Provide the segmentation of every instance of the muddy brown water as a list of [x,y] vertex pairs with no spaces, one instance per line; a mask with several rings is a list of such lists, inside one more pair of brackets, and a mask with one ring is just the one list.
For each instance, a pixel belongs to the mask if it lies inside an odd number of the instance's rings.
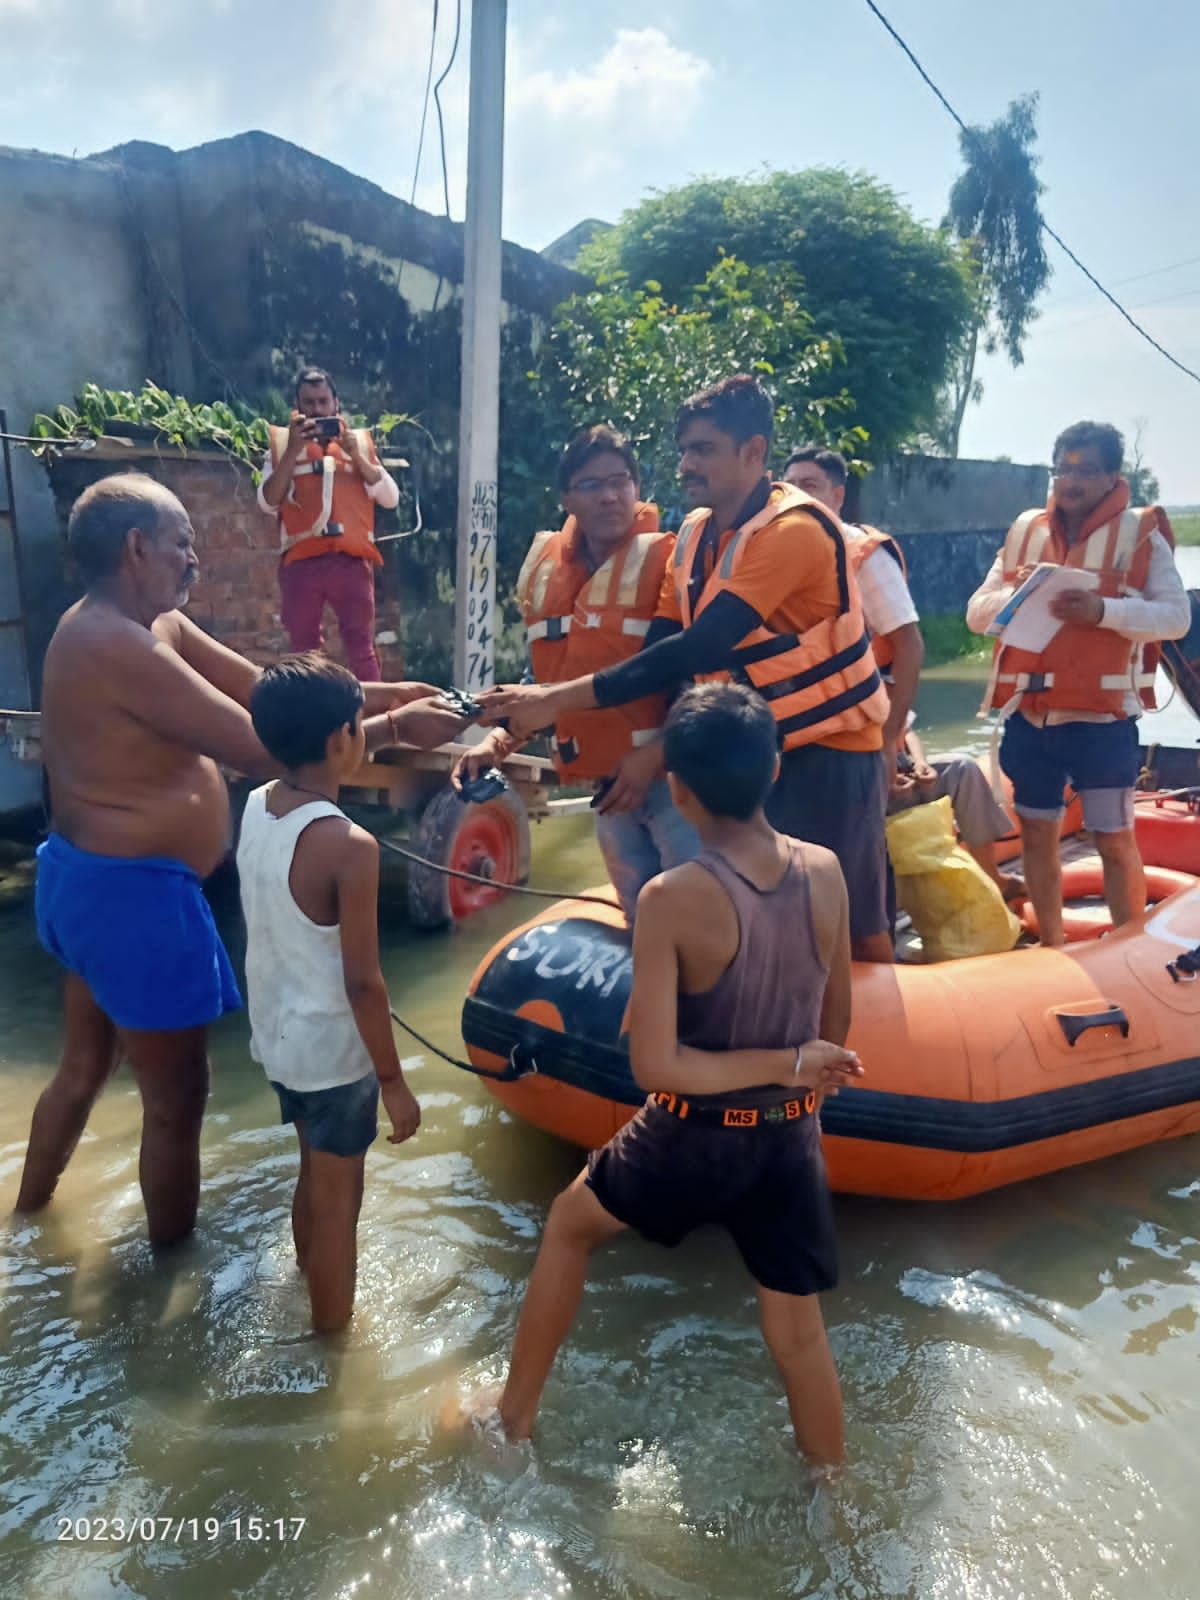
[[[825,1306],[846,1395],[850,1467],[835,1485],[813,1483],[796,1460],[780,1391],[755,1329],[751,1289],[727,1240],[702,1232],[671,1253],[627,1237],[599,1255],[575,1332],[551,1380],[536,1449],[495,1454],[445,1422],[460,1395],[499,1380],[546,1206],[577,1166],[578,1154],[506,1117],[479,1084],[433,1058],[408,1063],[425,1116],[419,1138],[398,1150],[381,1142],[369,1155],[357,1314],[351,1335],[336,1349],[305,1335],[305,1294],[293,1267],[287,1215],[296,1155],[237,1016],[216,1029],[200,1226],[192,1244],[158,1262],[146,1246],[136,1180],[138,1102],[126,1075],[106,1092],[50,1211],[0,1234],[5,1270],[0,1346],[0,1594],[37,1600],[483,1596],[490,1600],[822,1596],[822,1600],[1191,1597],[1197,1595],[1200,1359],[1200,1139],[1181,1140],[949,1207],[838,1200],[843,1282]],[[27,900],[0,910],[0,1209],[12,1203],[30,1112],[59,1047],[58,974],[37,946]],[[422,1030],[454,1047],[463,988],[487,946],[530,912],[509,901],[450,936],[416,937],[396,910],[383,910],[384,962],[395,1005]],[[534,882],[575,889],[601,877],[586,818],[544,824],[535,833]],[[978,680],[943,669],[923,687],[923,728],[932,747],[984,741],[972,719]],[[236,947],[236,913],[221,911]]]

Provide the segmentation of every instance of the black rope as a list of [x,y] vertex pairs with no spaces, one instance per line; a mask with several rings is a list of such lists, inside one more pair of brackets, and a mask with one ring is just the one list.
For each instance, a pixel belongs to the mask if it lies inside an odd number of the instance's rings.
[[613,900],[601,896],[586,894],[564,894],[557,891],[545,891],[518,884],[505,883],[495,879],[449,867],[400,846],[382,836],[378,841],[381,845],[409,861],[429,868],[447,876],[497,889],[502,891],[551,900],[565,900],[601,905],[613,909]]
[[478,1077],[498,1082],[513,1082],[538,1072],[536,1060],[521,1044],[514,1044],[510,1052],[508,1066],[500,1071],[481,1068],[470,1062],[453,1056],[442,1050],[400,1017],[394,1009],[388,1008],[393,1022],[419,1042],[424,1048],[444,1061]]

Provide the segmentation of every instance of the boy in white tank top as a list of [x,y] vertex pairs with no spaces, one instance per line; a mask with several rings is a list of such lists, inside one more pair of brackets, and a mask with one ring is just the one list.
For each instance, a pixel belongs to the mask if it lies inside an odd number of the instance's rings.
[[[338,789],[362,762],[365,746],[361,684],[345,669],[315,653],[288,657],[265,669],[250,699],[254,730],[269,753],[286,769],[284,777],[253,792],[246,803],[237,857],[248,936],[246,971],[253,1057],[261,1063],[279,1097],[282,1121],[296,1123],[301,1166],[291,1211],[298,1265],[307,1278],[315,1330],[328,1333],[344,1326],[353,1310],[356,1269],[356,1226],[361,1203],[366,1150],[376,1137],[379,1096],[392,1123],[390,1143],[404,1142],[419,1128],[420,1109],[404,1079],[393,1036],[387,990],[379,962],[377,925],[378,843],[337,808]],[[425,699],[387,713],[392,738],[430,748],[455,736],[464,721]]]

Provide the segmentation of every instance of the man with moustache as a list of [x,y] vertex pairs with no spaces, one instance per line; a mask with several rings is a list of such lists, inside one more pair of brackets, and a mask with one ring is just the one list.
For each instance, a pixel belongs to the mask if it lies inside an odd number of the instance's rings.
[[[657,507],[639,500],[639,467],[629,441],[613,428],[600,423],[579,431],[567,446],[559,465],[559,491],[567,519],[561,530],[537,533],[517,579],[517,600],[525,623],[533,678],[542,685],[565,681],[617,664],[635,654],[651,625],[674,545],[673,535],[659,529]],[[555,728],[554,749],[559,776],[566,784],[585,780],[595,787],[596,837],[624,914],[632,927],[639,891],[651,878],[697,854],[699,838],[674,807],[662,775],[643,789],[621,765],[626,754],[659,739],[668,708],[662,694],[616,707],[576,713]],[[452,778],[458,784],[508,757],[521,742],[498,727],[460,759]]]
[[[772,401],[756,378],[739,373],[688,399],[677,412],[675,428],[683,487],[693,509],[680,528],[657,610],[641,651],[625,663],[561,685],[498,688],[483,697],[489,720],[505,719],[520,737],[572,711],[620,704],[700,678],[735,679],[754,688],[772,709],[783,752],[779,777],[767,800],[766,816],[775,830],[834,850],[849,892],[852,952],[856,959],[889,962],[893,959],[887,906],[884,820],[887,790],[881,731],[889,710],[887,694],[875,665],[842,530],[835,516],[790,484],[773,483],[766,469],[774,426]],[[623,764],[662,766],[661,744],[655,743],[627,754]]]
[[1079,573],[1049,604],[1058,631],[1039,652],[997,640],[984,710],[1004,708],[999,762],[1013,784],[1013,807],[1020,819],[1025,880],[1038,918],[1040,943],[1056,948],[1064,943],[1059,837],[1067,782],[1081,795],[1084,828],[1090,831],[1103,864],[1105,898],[1116,928],[1138,917],[1146,906],[1145,876],[1134,829],[1134,791],[1141,767],[1137,718],[1154,705],[1154,680],[1159,641],[1183,637],[1191,623],[1188,597],[1174,562],[1171,524],[1161,507],[1134,508],[1121,470],[1125,441],[1113,425],[1084,420],[1065,429],[1053,443],[1053,488],[1047,506],[1031,508],[1016,519],[984,582],[967,603],[967,623],[976,633],[985,633],[1039,564],[1061,566]]
[[[241,1003],[233,971],[201,889],[231,841],[228,795],[218,764],[262,775],[278,770],[254,733],[247,707],[260,670],[201,631],[181,611],[198,571],[192,528],[185,507],[165,486],[142,474],[122,473],[95,482],[74,504],[68,526],[68,546],[87,592],[61,619],[45,656],[41,736],[53,810],[52,832],[39,850],[36,910],[40,940],[65,968],[65,1039],[60,1067],[36,1105],[16,1210],[34,1212],[47,1204],[86,1124],[92,1105],[122,1056],[128,1058],[144,1104],[139,1174],[152,1244],[167,1245],[191,1233],[198,1204],[200,1127],[208,1087],[207,1026]],[[409,703],[433,692],[426,685],[366,685],[366,711],[380,713],[366,726],[368,750],[399,739],[431,746],[455,735],[463,719]]]

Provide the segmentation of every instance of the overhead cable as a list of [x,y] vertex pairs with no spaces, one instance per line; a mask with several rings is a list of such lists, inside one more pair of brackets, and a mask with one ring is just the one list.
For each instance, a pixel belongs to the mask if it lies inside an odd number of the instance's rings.
[[[1176,368],[1200,384],[1200,375],[1177,358],[1147,331],[1085,265],[1043,217],[1041,221],[1042,229],[1059,247],[1069,259],[1139,335]],[[967,130],[967,125],[925,69],[916,55],[873,0],[864,0],[867,6],[907,57],[920,76],[962,132]]]
[[433,0],[430,47],[429,51],[418,140],[410,200],[410,204],[415,205],[429,105],[438,27],[439,0]]
[[443,181],[445,211],[448,219],[451,215],[446,147],[444,115],[440,97],[440,91],[455,62],[461,35],[462,5],[460,0],[456,0],[456,10],[455,29],[449,58],[433,89],[433,96],[438,119],[440,150]]

